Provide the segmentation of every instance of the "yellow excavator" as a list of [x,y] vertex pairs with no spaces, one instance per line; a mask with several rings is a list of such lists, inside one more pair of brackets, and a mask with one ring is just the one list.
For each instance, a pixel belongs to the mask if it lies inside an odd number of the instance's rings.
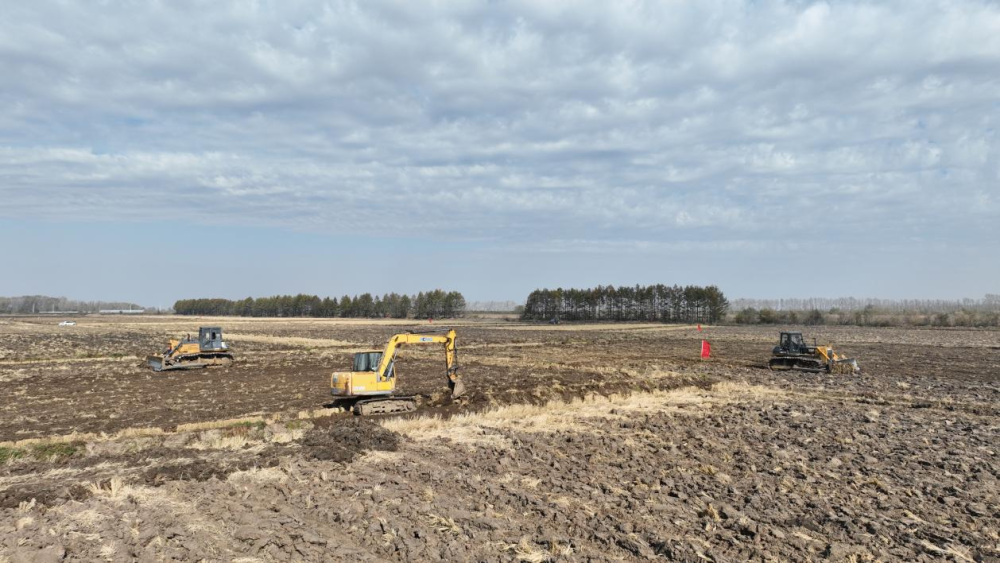
[[182,369],[196,369],[214,366],[228,366],[234,361],[234,356],[223,339],[221,327],[200,327],[198,338],[171,339],[168,348],[161,354],[147,356],[147,363],[155,372]]
[[335,403],[353,410],[355,415],[387,414],[414,411],[417,407],[417,400],[415,396],[396,395],[397,371],[395,367],[396,354],[401,347],[412,344],[442,344],[445,352],[446,374],[452,398],[456,400],[465,394],[464,383],[459,379],[455,329],[438,331],[410,332],[397,334],[391,337],[383,351],[374,350],[355,353],[352,372],[332,372],[330,381],[331,391]]
[[833,350],[832,346],[814,344],[810,346],[805,343],[801,332],[780,332],[779,345],[774,347],[769,363],[769,369],[774,370],[795,370],[811,372],[822,372],[842,374],[853,374],[861,371],[856,359],[843,357]]

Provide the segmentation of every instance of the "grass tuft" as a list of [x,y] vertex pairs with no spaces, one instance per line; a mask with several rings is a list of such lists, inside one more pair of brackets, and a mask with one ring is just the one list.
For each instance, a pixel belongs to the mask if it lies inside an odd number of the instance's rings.
[[529,563],[542,563],[551,559],[550,554],[534,545],[525,538],[522,538],[518,544],[510,546],[508,549],[513,552],[517,560]]
[[7,463],[21,458],[25,455],[25,451],[23,449],[11,447],[0,447],[0,463]]
[[433,514],[429,514],[429,523],[439,532],[446,533],[460,534],[462,530],[460,526],[450,517],[444,517]]
[[76,455],[84,444],[77,442],[70,443],[44,443],[31,446],[31,451],[34,457],[40,459],[56,459]]

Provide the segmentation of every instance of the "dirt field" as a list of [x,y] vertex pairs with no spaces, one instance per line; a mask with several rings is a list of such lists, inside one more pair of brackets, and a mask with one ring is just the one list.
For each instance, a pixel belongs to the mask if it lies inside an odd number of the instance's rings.
[[[459,330],[459,359],[470,396],[461,404],[451,403],[437,348],[405,350],[399,365],[402,391],[419,395],[423,406],[414,416],[358,419],[328,407],[328,373],[348,368],[353,351],[380,347],[393,332],[425,326],[397,322],[148,318],[82,318],[76,327],[58,327],[51,318],[0,318],[0,513],[0,561],[293,561],[304,560],[594,561],[662,558],[680,560],[1000,560],[1000,331],[823,328],[801,330],[859,360],[864,372],[856,377],[769,372],[765,363],[778,329],[644,325],[523,325],[496,319],[447,323]],[[168,337],[195,331],[200,324],[221,325],[238,361],[231,368],[154,374],[140,359],[164,346]],[[698,359],[702,337],[712,341],[713,359]]]

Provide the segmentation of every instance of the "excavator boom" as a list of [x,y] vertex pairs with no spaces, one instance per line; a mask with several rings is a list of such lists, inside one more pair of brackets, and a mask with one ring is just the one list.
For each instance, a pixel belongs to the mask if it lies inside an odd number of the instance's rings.
[[456,399],[464,395],[464,386],[459,379],[457,359],[456,332],[452,329],[446,332],[436,333],[429,332],[417,333],[410,332],[397,334],[390,338],[384,351],[377,370],[378,375],[380,379],[384,378],[391,368],[395,361],[396,354],[401,347],[410,344],[430,344],[437,343],[445,345],[446,369],[449,387],[452,392],[452,398]]
[[340,401],[350,401],[356,414],[372,414],[410,411],[416,409],[416,397],[403,397],[396,394],[396,379],[395,360],[400,347],[416,344],[439,344],[444,347],[446,373],[452,398],[456,400],[465,394],[464,385],[460,379],[457,356],[456,333],[452,330],[400,333],[392,336],[381,354],[377,351],[361,352],[355,355],[354,370],[350,372],[334,372],[331,376],[331,393]]

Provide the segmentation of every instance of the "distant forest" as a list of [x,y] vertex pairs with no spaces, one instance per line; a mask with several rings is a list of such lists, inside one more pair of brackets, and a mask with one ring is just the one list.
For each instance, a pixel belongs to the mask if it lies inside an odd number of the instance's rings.
[[525,304],[521,319],[534,320],[638,321],[667,322],[697,322],[714,323],[724,318],[728,308],[728,302],[723,293],[715,286],[668,286],[660,284],[647,286],[600,286],[589,289],[540,289],[530,293]]
[[496,312],[509,313],[519,309],[520,303],[514,301],[507,300],[503,301],[473,301],[468,303],[467,311],[474,312]]
[[136,303],[121,302],[93,301],[83,301],[73,300],[63,297],[56,297],[33,295],[34,296],[0,297],[0,314],[16,315],[27,314],[68,312],[83,313],[96,313],[101,310],[122,309],[145,309]]
[[988,294],[983,299],[941,300],[898,300],[846,298],[836,299],[813,298],[809,299],[755,300],[745,299],[735,300],[732,321],[737,324],[784,324],[872,326],[1000,327],[1000,295]]
[[450,318],[463,316],[466,309],[466,301],[462,294],[456,291],[446,292],[439,289],[411,296],[391,293],[380,297],[367,293],[352,297],[345,295],[339,299],[300,294],[236,300],[210,298],[178,300],[174,305],[174,313],[181,315],[231,316],[255,317],[388,318]]
[[867,308],[887,312],[942,313],[947,313],[963,311],[1000,311],[1000,294],[988,294],[982,299],[965,298],[952,300],[856,298],[852,297],[830,298],[757,299],[740,298],[732,300],[732,309],[736,311],[747,309],[769,309],[777,311],[806,311],[819,310],[860,311]]

